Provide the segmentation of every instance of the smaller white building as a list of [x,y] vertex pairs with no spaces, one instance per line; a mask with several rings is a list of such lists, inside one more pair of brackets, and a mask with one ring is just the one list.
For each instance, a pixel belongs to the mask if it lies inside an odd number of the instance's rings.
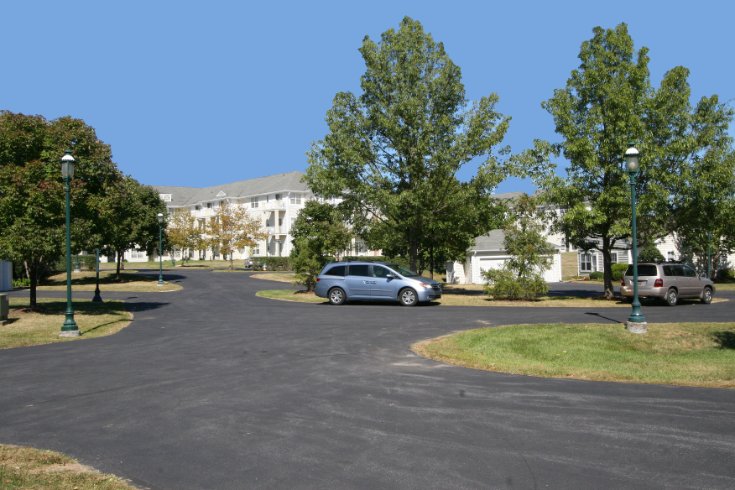
[[[447,282],[459,284],[483,284],[487,282],[482,275],[484,271],[502,268],[511,256],[507,252],[504,245],[505,235],[502,230],[492,230],[486,234],[475,238],[475,243],[467,252],[465,263],[456,261],[447,263]],[[550,244],[556,251],[551,257],[550,268],[542,274],[546,282],[558,282],[562,280],[560,245]]]

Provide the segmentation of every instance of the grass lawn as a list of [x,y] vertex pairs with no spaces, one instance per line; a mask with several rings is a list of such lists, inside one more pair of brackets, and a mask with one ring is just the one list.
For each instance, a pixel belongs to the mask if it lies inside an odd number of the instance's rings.
[[[564,307],[613,307],[618,306],[630,308],[630,305],[619,301],[610,301],[602,299],[591,299],[567,297],[557,297],[543,298],[538,301],[495,301],[482,294],[467,294],[446,292],[438,302],[442,305],[449,306],[480,306],[491,307],[495,306],[502,307],[508,306],[525,307],[547,307],[551,306]],[[324,303],[326,299],[317,297],[312,293],[290,290],[263,290],[258,292],[257,296],[271,299],[311,303]],[[268,279],[283,282],[294,282],[282,276],[278,278]]]
[[417,343],[412,348],[417,354],[436,360],[466,367],[501,372],[545,377],[624,382],[735,388],[735,323],[675,323],[671,324],[648,324],[648,333],[643,335],[631,334],[618,324],[554,324],[506,326],[465,331]]
[[314,293],[308,293],[304,291],[284,290],[276,289],[278,290],[262,290],[257,292],[255,296],[271,299],[309,303],[322,303],[326,302],[326,299],[315,296]]
[[116,333],[129,324],[133,316],[125,307],[123,303],[118,301],[107,301],[103,303],[94,303],[90,301],[74,301],[75,320],[80,330],[80,337],[60,338],[59,333],[65,317],[66,301],[59,299],[39,299],[36,311],[28,310],[29,303],[27,299],[14,297],[10,299],[9,323],[0,327],[0,349],[19,347],[77,340],[106,336]]
[[295,283],[295,273],[291,272],[259,272],[250,276],[251,278],[265,280],[287,283]]
[[[146,292],[167,292],[178,291],[182,289],[181,285],[169,282],[165,282],[163,286],[157,286],[158,275],[142,275],[131,273],[131,271],[121,272],[119,279],[115,277],[114,271],[104,271],[100,270],[100,289],[103,295],[105,291]],[[92,271],[72,272],[72,288],[76,291],[94,291],[96,286],[96,273]],[[42,285],[38,286],[38,291],[66,291],[66,272],[51,277]]]
[[0,489],[64,489],[87,490],[134,490],[135,488],[116,476],[101,473],[94,469],[80,464],[75,460],[60,453],[24,447],[0,444]]

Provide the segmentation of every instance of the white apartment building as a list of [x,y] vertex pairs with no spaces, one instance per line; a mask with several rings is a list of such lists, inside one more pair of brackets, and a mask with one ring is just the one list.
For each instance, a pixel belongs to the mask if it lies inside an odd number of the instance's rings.
[[[166,204],[169,215],[176,210],[184,209],[188,211],[198,220],[200,228],[204,230],[208,220],[215,215],[219,207],[224,203],[244,207],[252,216],[261,220],[263,230],[267,236],[253,247],[248,247],[234,252],[234,259],[241,259],[250,257],[287,256],[291,253],[291,228],[298,214],[308,200],[314,199],[314,195],[302,180],[303,172],[291,172],[259,178],[244,180],[222,185],[201,188],[169,186],[153,186]],[[191,258],[198,259],[223,258],[215,251],[209,249],[198,251],[188,251]],[[125,259],[131,262],[148,261],[145,251],[130,250],[125,253]],[[176,258],[181,258],[181,251],[177,251]]]

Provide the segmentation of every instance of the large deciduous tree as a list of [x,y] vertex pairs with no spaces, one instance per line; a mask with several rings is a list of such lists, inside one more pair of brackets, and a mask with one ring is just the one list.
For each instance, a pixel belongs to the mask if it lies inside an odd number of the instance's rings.
[[[404,17],[398,30],[391,29],[383,33],[378,43],[366,36],[360,49],[367,68],[361,79],[362,94],[358,96],[348,92],[338,92],[326,117],[329,133],[311,148],[306,180],[316,194],[339,199],[350,212],[352,225],[371,247],[407,257],[412,269],[422,270],[424,259],[433,263],[430,250],[442,251],[454,257],[464,254],[474,236],[484,233],[490,226],[488,213],[476,210],[490,209],[492,203],[491,192],[507,173],[507,165],[500,160],[504,150],[494,151],[506,132],[509,120],[495,110],[497,95],[491,94],[472,104],[467,101],[459,67],[452,62],[441,43],[436,43],[417,21]],[[485,158],[475,177],[467,182],[460,182],[456,174],[465,164],[478,157]]]
[[635,49],[626,25],[622,23],[613,29],[594,28],[592,39],[583,42],[579,54],[580,66],[572,72],[565,88],[555,90],[553,97],[541,104],[553,117],[557,132],[564,140],[554,145],[539,141],[529,154],[537,162],[547,162],[548,155],[562,153],[568,161],[565,180],[551,171],[539,180],[546,199],[565,210],[556,225],[577,247],[599,249],[603,257],[605,295],[613,297],[611,252],[616,241],[630,238],[630,198],[627,173],[623,167],[623,155],[628,145],[635,144],[641,152],[641,170],[636,183],[639,200],[639,240],[644,245],[664,236],[676,229],[676,196],[682,193],[682,176],[687,166],[700,164],[702,155],[722,136],[701,121],[728,119],[726,107],[705,99],[692,111],[687,68],[676,67],[666,73],[658,90],[650,84],[648,48]]
[[110,147],[98,139],[93,128],[78,119],[63,117],[49,122],[41,116],[29,116],[0,110],[0,255],[22,264],[30,281],[30,303],[33,308],[36,304],[36,289],[38,282],[52,270],[52,266],[63,255],[64,239],[64,193],[60,168],[60,159],[65,149],[71,147],[76,161],[75,176],[71,183],[72,227],[72,247],[74,251],[93,248],[100,243],[102,233],[97,218],[96,200],[103,188],[121,177],[111,159]]
[[152,187],[143,185],[131,177],[125,176],[120,181],[108,186],[99,200],[98,206],[99,212],[99,221],[103,230],[103,242],[116,258],[116,276],[119,277],[125,251],[136,248],[144,250],[150,255],[157,246],[159,237],[157,213],[166,213],[166,206]]

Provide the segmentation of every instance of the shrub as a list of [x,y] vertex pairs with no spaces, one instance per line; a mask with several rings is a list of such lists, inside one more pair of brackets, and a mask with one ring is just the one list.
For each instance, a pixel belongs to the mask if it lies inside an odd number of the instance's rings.
[[26,277],[20,277],[22,278],[13,279],[12,284],[13,284],[13,288],[19,288],[30,287],[30,281],[31,280]]
[[257,259],[257,264],[261,267],[270,271],[286,271],[291,270],[290,260],[289,257],[265,257]]
[[620,263],[612,264],[612,277],[613,281],[620,281],[628,267],[628,264]]
[[598,281],[603,279],[604,275],[604,273],[599,271],[594,271],[596,272],[591,272],[589,275],[590,280],[596,280]]
[[721,282],[735,282],[735,269],[731,268],[726,269],[722,269],[718,271],[717,276],[717,280]]
[[662,262],[666,259],[664,257],[655,245],[650,244],[646,245],[639,250],[638,257],[638,263],[655,262]]
[[533,274],[527,277],[517,277],[513,272],[503,269],[491,269],[483,273],[484,277],[490,281],[485,288],[485,292],[490,295],[495,299],[518,300],[530,300],[535,299],[539,296],[548,292],[548,287],[541,274]]

